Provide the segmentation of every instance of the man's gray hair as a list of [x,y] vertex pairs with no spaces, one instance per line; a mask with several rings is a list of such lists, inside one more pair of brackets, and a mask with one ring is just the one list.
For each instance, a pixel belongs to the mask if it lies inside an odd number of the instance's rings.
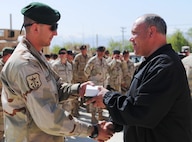
[[158,32],[163,34],[166,35],[167,31],[167,26],[165,21],[164,20],[164,19],[159,16],[155,14],[147,14],[143,16],[144,22],[145,23],[147,27],[154,26],[156,27]]

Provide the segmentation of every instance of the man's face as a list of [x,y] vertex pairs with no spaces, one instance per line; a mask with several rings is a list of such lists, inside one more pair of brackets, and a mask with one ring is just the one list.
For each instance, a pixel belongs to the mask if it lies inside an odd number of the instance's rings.
[[116,59],[120,59],[120,54],[113,54],[113,58]]
[[59,54],[59,56],[61,59],[66,58],[67,58],[67,52],[64,50],[62,50]]
[[57,35],[57,30],[52,30],[51,31],[52,27],[51,25],[41,24],[33,24],[34,27],[35,25],[38,30],[39,37],[39,41],[42,46],[49,46],[51,42],[53,37]]
[[134,48],[134,51],[136,55],[144,56],[149,54],[147,53],[149,52],[148,49],[149,45],[148,47],[149,44],[148,39],[149,41],[148,31],[149,33],[148,29],[145,24],[138,20],[139,21],[137,21],[133,24],[132,31],[132,35],[130,39],[130,41],[131,41]]
[[88,54],[87,53],[87,49],[85,48],[83,49],[81,49],[81,53],[84,55]]

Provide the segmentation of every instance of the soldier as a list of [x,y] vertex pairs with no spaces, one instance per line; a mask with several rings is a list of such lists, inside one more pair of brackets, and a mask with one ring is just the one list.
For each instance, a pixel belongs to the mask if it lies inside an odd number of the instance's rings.
[[[79,103],[78,98],[80,98],[74,95],[73,96],[70,100],[70,104],[71,108],[70,110],[72,115],[76,117],[80,116],[79,115]],[[71,84],[73,82],[73,83],[77,83],[78,82],[74,82],[73,81],[73,62],[75,54],[74,54],[72,50],[67,50],[67,61],[71,64],[72,68],[72,77]]]
[[192,96],[192,55],[191,55],[184,57],[182,60],[183,65],[184,65],[187,77],[189,85],[189,87],[191,91],[191,98]]
[[71,50],[67,50],[67,61],[72,65],[73,65],[74,55],[73,51]]
[[[1,54],[0,65],[0,71],[1,71],[6,62],[9,58],[13,52],[14,50],[14,48],[10,47],[4,47],[2,50]],[[0,142],[3,142],[4,140],[4,123],[3,112],[2,103],[0,100]],[[0,81],[0,94],[1,96],[2,88],[2,84]]]
[[[87,63],[84,70],[85,76],[96,85],[106,86],[105,82],[106,82],[108,71],[108,67],[106,59],[105,60],[104,55],[105,48],[104,46],[100,46],[97,48],[97,52],[96,55],[90,58]],[[100,120],[102,120],[104,119],[102,113],[102,109],[98,109],[98,120],[96,119],[95,114],[96,116],[96,108],[91,105],[93,104],[90,104],[90,111],[92,116],[91,121],[93,123],[97,123],[99,119]]]
[[[72,64],[67,61],[67,50],[65,48],[61,48],[58,53],[58,61],[57,59],[54,63],[53,61],[52,67],[57,74],[62,78],[62,80],[68,83],[71,83],[72,79]],[[62,103],[62,107],[66,110],[71,114],[72,114],[72,103],[73,97],[69,97],[71,98],[66,100]]]
[[[112,60],[108,63],[109,67],[109,73],[108,84],[107,88],[112,91],[117,91],[121,92],[121,85],[123,77],[123,70],[122,63],[120,59],[120,52],[119,50],[115,50],[113,51]],[[126,69],[125,67],[124,69]]]
[[[88,79],[84,74],[84,69],[87,62],[90,58],[91,56],[87,54],[87,45],[81,45],[80,50],[81,52],[75,56],[73,63],[73,82],[76,83],[81,83],[87,81],[88,81]],[[80,106],[83,106],[84,100],[85,99],[80,98]],[[89,108],[90,107],[86,106],[87,112],[89,112]]]
[[135,69],[134,64],[131,60],[129,56],[129,52],[128,50],[124,50],[123,53],[123,61],[122,61],[123,63],[123,67],[126,68],[127,68],[123,74],[124,74],[121,87],[122,94],[125,94],[128,90],[133,76]]
[[88,61],[88,60],[92,57],[88,55],[87,52],[87,47],[86,45],[82,45],[80,48],[80,50],[81,52],[75,56],[73,63],[73,79],[74,83],[80,83],[84,82],[88,80],[87,76],[85,76],[84,71],[85,66]]
[[24,20],[23,27],[25,27],[26,34],[19,43],[11,56],[2,69],[1,78],[3,86],[2,93],[2,102],[5,119],[5,141],[8,142],[49,142],[64,142],[64,136],[80,136],[84,137],[88,136],[104,142],[112,136],[112,132],[108,129],[111,123],[103,122],[99,122],[99,124],[94,126],[80,121],[76,119],[72,116],[67,114],[63,108],[58,104],[73,94],[78,94],[82,96],[85,92],[86,85],[89,84],[94,85],[90,82],[86,82],[81,84],[71,84],[62,82],[57,74],[53,71],[42,52],[43,48],[50,45],[52,38],[57,35],[58,22],[60,18],[60,13],[56,10],[45,4],[37,2],[32,2],[21,10],[21,12],[24,16]]
[[52,66],[54,70],[65,82],[70,83],[71,83],[72,79],[72,64],[70,64],[67,60],[67,50],[65,48],[61,48],[58,53],[59,57],[59,59],[55,61],[52,65]]

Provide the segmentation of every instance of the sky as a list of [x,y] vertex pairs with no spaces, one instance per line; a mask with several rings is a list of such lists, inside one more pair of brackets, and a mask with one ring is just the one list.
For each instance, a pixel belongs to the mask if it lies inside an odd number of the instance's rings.
[[[168,28],[168,35],[179,29],[180,31],[185,32],[190,28],[192,28],[192,1],[188,0],[122,0],[39,0],[38,2],[46,3],[53,8],[58,10],[61,14],[61,18],[58,23],[59,23],[58,34],[53,40],[51,46],[64,44],[68,42],[74,43],[77,42],[84,44],[90,44],[91,46],[95,46],[102,45],[107,46],[108,42],[112,40],[122,40],[123,34],[125,40],[129,40],[131,33],[131,28],[134,21],[140,16],[147,13],[154,13],[160,15],[166,21]],[[20,11],[24,7],[30,3],[37,1],[31,0],[1,0],[0,9],[0,29],[4,28],[8,28],[16,29],[20,30],[23,20],[23,16]]]

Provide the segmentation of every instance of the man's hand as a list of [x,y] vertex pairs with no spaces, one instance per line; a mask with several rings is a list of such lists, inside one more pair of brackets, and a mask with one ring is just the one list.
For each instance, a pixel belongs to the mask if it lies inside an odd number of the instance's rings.
[[106,141],[112,137],[114,133],[113,126],[112,122],[100,121],[98,125],[98,131],[99,133],[97,138],[95,138],[98,142],[102,142]]
[[88,99],[86,103],[88,104],[93,103],[94,106],[100,108],[105,108],[106,107],[104,103],[103,102],[103,98],[106,92],[110,91],[105,88],[101,86],[98,87],[98,88],[100,92],[97,94],[98,95],[90,99]]

